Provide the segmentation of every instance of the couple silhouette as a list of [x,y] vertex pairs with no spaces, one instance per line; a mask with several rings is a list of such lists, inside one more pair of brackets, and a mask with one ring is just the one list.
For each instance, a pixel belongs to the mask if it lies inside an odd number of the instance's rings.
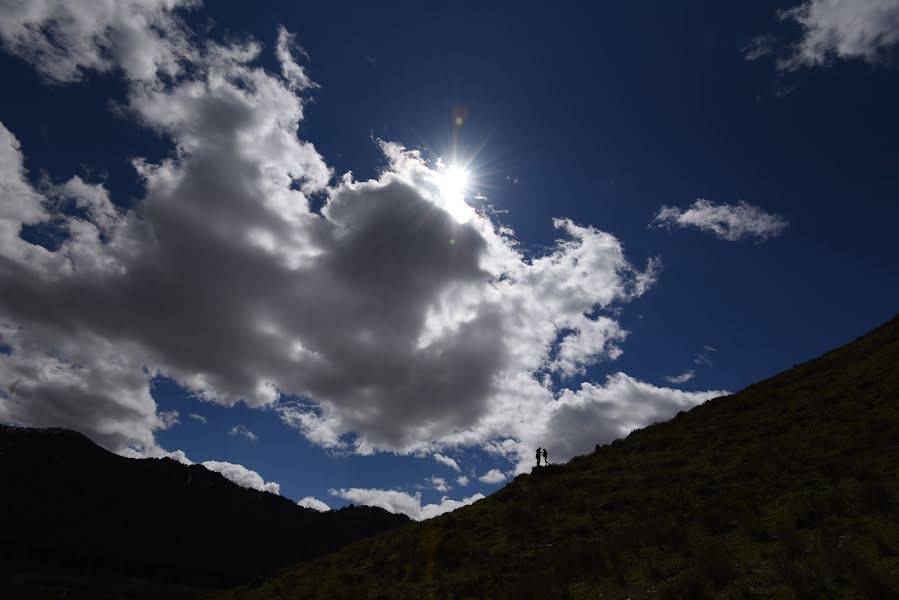
[[536,453],[537,467],[541,466],[541,457],[545,466],[549,465],[547,457],[547,449],[538,447]]

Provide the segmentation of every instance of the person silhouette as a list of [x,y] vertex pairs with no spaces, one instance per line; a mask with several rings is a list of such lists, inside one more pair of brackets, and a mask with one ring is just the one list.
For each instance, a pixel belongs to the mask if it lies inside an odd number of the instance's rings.
[[547,466],[549,465],[547,457],[547,451],[544,447],[542,450],[542,456],[544,461],[544,465]]
[[537,465],[539,468],[542,454],[542,450],[539,446],[536,451],[536,455]]

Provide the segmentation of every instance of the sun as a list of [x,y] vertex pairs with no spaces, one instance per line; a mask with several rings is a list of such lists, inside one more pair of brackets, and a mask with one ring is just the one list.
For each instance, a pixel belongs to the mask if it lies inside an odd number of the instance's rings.
[[463,167],[456,165],[449,165],[442,174],[443,178],[442,187],[445,194],[457,196],[464,196],[470,181],[469,172]]
[[438,183],[444,208],[460,223],[464,223],[472,217],[473,209],[465,202],[465,196],[471,180],[469,171],[460,165],[450,164],[441,168],[438,173]]

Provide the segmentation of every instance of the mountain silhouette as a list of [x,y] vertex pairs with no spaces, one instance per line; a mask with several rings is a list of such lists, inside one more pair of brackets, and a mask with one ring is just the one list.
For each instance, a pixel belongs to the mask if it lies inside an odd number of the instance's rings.
[[269,578],[220,595],[224,598],[255,599],[395,599],[565,599],[662,598],[668,600],[714,598],[899,598],[899,483],[899,316],[854,342],[730,396],[711,400],[664,423],[653,425],[564,464],[535,468],[488,498],[454,512],[377,535]]
[[372,507],[351,507],[322,513],[299,506],[280,495],[243,488],[200,465],[187,466],[170,459],[128,459],[106,451],[81,434],[67,429],[35,429],[0,426],[0,471],[4,480],[0,501],[3,526],[0,538],[0,596],[12,598],[189,597],[202,592],[246,582],[279,566],[331,552],[349,542],[407,523],[409,518]]

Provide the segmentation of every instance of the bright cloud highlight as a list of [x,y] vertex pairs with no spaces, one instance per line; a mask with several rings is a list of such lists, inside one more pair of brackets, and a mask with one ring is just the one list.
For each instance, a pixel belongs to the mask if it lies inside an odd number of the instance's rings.
[[298,505],[303,507],[308,508],[321,512],[325,512],[330,510],[330,507],[324,502],[312,496],[308,496],[301,499],[297,502]]
[[483,494],[478,493],[461,500],[454,500],[444,496],[439,503],[422,505],[419,492],[412,496],[402,491],[392,490],[356,488],[345,489],[330,489],[329,494],[357,504],[380,507],[390,512],[404,514],[417,521],[429,519],[471,504],[484,498]]

